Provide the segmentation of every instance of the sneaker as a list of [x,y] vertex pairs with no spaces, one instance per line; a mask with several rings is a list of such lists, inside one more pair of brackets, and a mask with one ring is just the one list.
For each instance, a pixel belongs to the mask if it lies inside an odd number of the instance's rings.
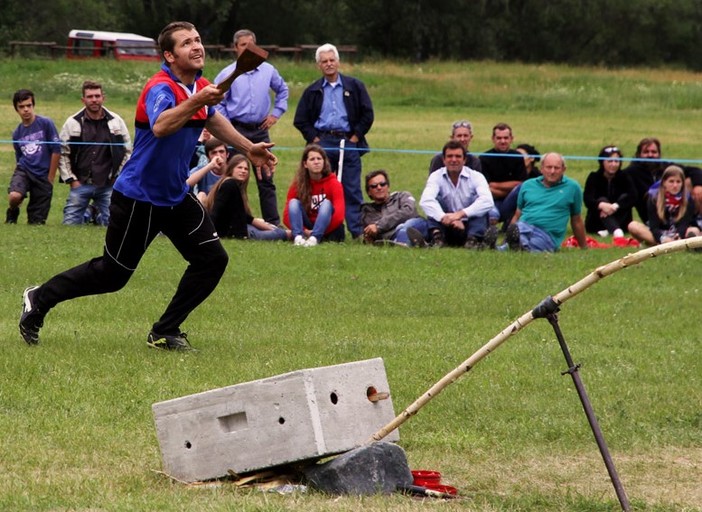
[[314,236],[310,236],[305,243],[305,247],[312,247],[318,245],[318,241],[316,237]]
[[302,235],[298,235],[294,237],[294,242],[293,242],[295,246],[301,246],[305,245],[305,240],[303,236]]
[[8,208],[6,212],[6,219],[5,223],[8,224],[16,224],[18,220],[19,216],[20,210],[19,208]]
[[505,240],[510,250],[515,251],[519,251],[523,249],[523,248],[520,242],[520,232],[517,224],[510,224],[507,228],[505,235]]
[[39,329],[43,326],[44,314],[39,311],[33,301],[33,297],[35,290],[39,288],[38,286],[33,286],[25,289],[23,293],[23,305],[21,317],[19,323],[19,330],[22,337],[27,344],[31,345],[35,345],[39,343]]
[[427,244],[425,239],[421,232],[417,229],[413,227],[409,227],[406,232],[409,240],[411,242],[411,246],[415,247],[426,248]]
[[493,250],[496,249],[496,244],[499,232],[496,226],[490,226],[487,230],[484,236],[483,241],[483,246]]
[[440,248],[444,247],[445,243],[443,235],[439,229],[434,229],[431,234],[432,244],[433,247]]
[[158,334],[153,331],[151,331],[148,336],[147,341],[147,346],[158,349],[178,351],[190,351],[195,350],[190,344],[187,339],[187,334],[182,332],[176,335],[164,335]]

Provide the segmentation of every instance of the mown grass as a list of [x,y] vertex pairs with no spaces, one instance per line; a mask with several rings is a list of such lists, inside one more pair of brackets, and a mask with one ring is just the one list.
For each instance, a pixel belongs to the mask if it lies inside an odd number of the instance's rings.
[[[459,250],[403,251],[346,243],[302,251],[285,244],[224,241],[232,260],[218,289],[183,325],[199,352],[192,354],[159,353],[145,348],[145,335],[170,298],[185,264],[166,239],[157,239],[127,287],[118,293],[63,303],[48,315],[40,347],[27,348],[16,333],[21,290],[100,253],[103,234],[100,228],[70,229],[59,224],[66,190],[58,185],[48,226],[0,225],[0,333],[5,344],[0,391],[0,510],[186,510],[303,511],[408,510],[439,506],[444,510],[519,511],[607,511],[619,508],[569,376],[560,376],[566,365],[549,324],[535,321],[425,407],[401,428],[401,443],[413,468],[438,469],[464,498],[447,503],[420,502],[404,497],[330,497],[316,493],[281,496],[230,487],[188,488],[159,475],[160,459],[150,407],[154,402],[295,370],[383,356],[397,413],[521,314],[626,250],[568,251],[552,255],[473,253]],[[576,156],[593,156],[602,144],[616,141],[631,155],[637,140],[646,135],[660,135],[667,157],[699,158],[699,75],[641,70],[614,71],[547,66],[537,68],[489,63],[431,63],[420,66],[362,62],[351,69],[370,85],[378,116],[370,140],[375,150],[364,158],[364,168],[385,167],[390,171],[393,187],[420,193],[431,153],[443,144],[451,121],[466,117],[476,123],[475,151],[489,147],[489,128],[500,119],[512,123],[518,139]],[[607,278],[563,306],[560,320],[623,481],[635,510],[658,511],[700,510],[702,470],[702,371],[698,330],[701,272],[700,254],[678,254],[652,260]],[[2,61],[0,80],[9,100],[0,106],[0,134],[7,136],[18,121],[8,97],[22,85],[38,90],[38,112],[50,113],[58,123],[79,108],[78,85],[85,77],[109,83],[108,104],[129,120],[141,83],[154,69],[130,64]],[[273,130],[280,154],[279,193],[283,195],[302,145],[289,113]],[[279,62],[292,87],[291,111],[303,87],[317,75],[312,66]],[[14,158],[7,144],[0,144],[0,182],[8,182]],[[594,162],[572,158],[570,171],[581,181]],[[211,63],[211,76],[225,63]],[[690,105],[672,113],[669,105]],[[662,101],[665,91],[679,98]]]

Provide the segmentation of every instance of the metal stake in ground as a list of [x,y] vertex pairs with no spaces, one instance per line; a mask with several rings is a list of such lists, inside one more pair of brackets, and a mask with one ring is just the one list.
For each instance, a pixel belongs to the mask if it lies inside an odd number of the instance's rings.
[[346,139],[342,138],[339,143],[339,157],[338,162],[337,179],[341,184],[342,179],[343,169],[343,165],[345,150],[345,140]]
[[625,512],[630,511],[630,506],[628,498],[620,480],[595,414],[588,396],[579,374],[579,365],[574,364],[569,349],[561,331],[558,321],[557,313],[558,308],[546,315],[545,316],[553,328],[569,368],[561,374],[570,374],[572,378],[597,444],[608,472],[621,506]]

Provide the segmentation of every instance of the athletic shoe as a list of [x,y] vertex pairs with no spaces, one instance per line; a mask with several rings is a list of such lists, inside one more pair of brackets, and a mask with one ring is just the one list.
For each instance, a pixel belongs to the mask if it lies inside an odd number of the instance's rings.
[[511,251],[517,251],[524,250],[520,242],[520,232],[517,224],[513,223],[508,226],[505,235],[505,241]]
[[19,323],[19,331],[25,342],[30,345],[35,345],[39,343],[39,331],[43,324],[45,314],[39,311],[33,301],[33,297],[35,290],[39,288],[38,286],[33,286],[25,289],[23,293],[23,305],[21,317]]
[[18,208],[8,208],[6,212],[6,219],[5,223],[8,224],[16,224],[18,220],[20,209]]
[[186,333],[182,332],[176,335],[162,335],[151,331],[148,336],[147,341],[147,346],[158,349],[178,351],[190,351],[195,350],[188,341]]
[[295,246],[301,246],[305,245],[305,240],[303,236],[302,235],[298,235],[294,237],[294,242],[293,242]]
[[421,232],[417,229],[413,227],[408,227],[406,231],[408,238],[411,243],[411,246],[415,247],[426,248],[427,244]]
[[496,249],[496,244],[499,232],[496,226],[493,225],[488,228],[482,242],[484,248],[486,247],[490,249]]
[[305,247],[312,247],[318,245],[318,241],[316,237],[314,236],[310,236],[306,241],[304,244]]

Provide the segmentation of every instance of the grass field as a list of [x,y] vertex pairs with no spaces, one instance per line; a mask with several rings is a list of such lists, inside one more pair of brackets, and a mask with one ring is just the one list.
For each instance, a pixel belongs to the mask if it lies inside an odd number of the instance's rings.
[[[462,499],[449,502],[419,501],[402,496],[330,497],[317,493],[283,495],[237,490],[229,485],[192,489],[163,477],[151,410],[154,402],[291,371],[376,357],[384,358],[395,409],[398,413],[520,315],[603,264],[627,254],[625,250],[565,251],[552,255],[502,254],[456,250],[395,250],[350,243],[299,250],[286,244],[224,241],[232,260],[218,289],[183,325],[198,353],[174,354],[148,350],[144,342],[149,328],[172,294],[185,264],[166,239],[157,239],[127,287],[116,294],[80,299],[59,305],[47,318],[40,347],[28,348],[16,332],[22,289],[100,253],[104,231],[99,228],[70,228],[59,225],[66,190],[58,184],[48,226],[0,225],[0,333],[5,344],[0,391],[0,510],[90,510],[325,511],[329,510],[612,511],[620,508],[581,408],[551,327],[543,319],[528,326],[401,427],[401,442],[412,468],[441,470],[445,482],[458,487]],[[364,158],[365,170],[384,166],[391,174],[393,188],[421,192],[431,154],[442,146],[452,121],[466,117],[476,124],[475,152],[489,148],[490,127],[500,120],[512,124],[517,140],[569,155],[569,173],[582,183],[601,145],[616,142],[631,156],[640,137],[659,135],[667,158],[699,160],[701,75],[672,70],[609,70],[473,63],[362,63],[348,70],[368,83],[378,117],[368,139],[375,150]],[[563,306],[560,324],[577,363],[634,510],[662,512],[702,510],[702,370],[698,322],[702,275],[699,254],[683,253],[657,258],[609,277]],[[0,182],[8,183],[14,158],[7,140],[18,120],[10,101],[13,90],[25,86],[37,91],[37,111],[52,116],[59,124],[79,107],[79,83],[89,77],[105,83],[109,105],[130,120],[139,88],[154,68],[132,64],[0,60],[0,85],[7,99],[0,107]],[[288,113],[273,130],[281,161],[277,185],[282,199],[303,145]],[[280,61],[279,67],[291,86],[291,112],[304,86],[317,76],[313,67]],[[208,64],[208,77],[224,66],[224,62]]]

